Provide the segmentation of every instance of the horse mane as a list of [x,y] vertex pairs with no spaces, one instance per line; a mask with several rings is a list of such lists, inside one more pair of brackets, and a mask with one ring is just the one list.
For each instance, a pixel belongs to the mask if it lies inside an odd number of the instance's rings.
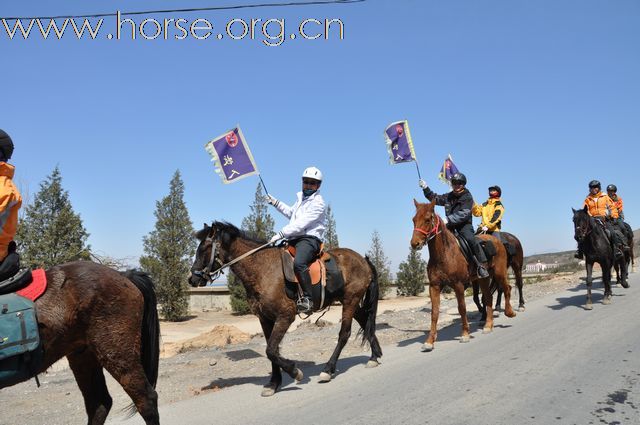
[[227,246],[235,240],[239,238],[245,240],[259,244],[264,244],[268,241],[258,238],[256,238],[249,234],[249,232],[242,230],[238,228],[234,225],[228,222],[222,221],[214,221],[211,227],[214,228],[219,239],[223,245]]

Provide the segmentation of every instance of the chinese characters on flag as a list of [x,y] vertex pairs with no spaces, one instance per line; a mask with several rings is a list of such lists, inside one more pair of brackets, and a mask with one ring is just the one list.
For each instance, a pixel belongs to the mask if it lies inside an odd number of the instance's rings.
[[258,173],[253,157],[239,126],[208,142],[204,147],[212,157],[216,171],[220,176],[225,184],[231,183],[248,176],[250,176]]

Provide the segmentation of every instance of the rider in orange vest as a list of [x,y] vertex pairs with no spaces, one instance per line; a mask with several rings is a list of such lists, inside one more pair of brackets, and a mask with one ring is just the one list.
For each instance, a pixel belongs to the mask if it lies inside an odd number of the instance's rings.
[[633,239],[633,232],[629,224],[624,222],[623,201],[621,197],[617,195],[617,187],[613,184],[609,184],[607,187],[607,194],[612,200],[616,206],[618,210],[618,219],[614,221],[614,225],[618,227],[618,228],[627,239],[628,241]]
[[[584,202],[584,205],[587,209],[589,216],[600,219],[610,233],[614,250],[614,254],[617,258],[622,255],[622,249],[626,249],[625,245],[621,246],[622,242],[618,237],[611,220],[618,220],[618,210],[611,198],[607,195],[601,192],[601,186],[600,182],[596,180],[592,180],[589,184],[589,193]],[[583,254],[580,245],[578,245],[578,250],[575,255],[576,258],[583,258]]]
[[12,140],[6,132],[0,129],[0,280],[6,279],[14,275],[19,269],[19,259],[13,239],[17,230],[18,211],[22,203],[21,195],[12,180],[14,175],[15,167],[7,162],[11,157],[14,149]]

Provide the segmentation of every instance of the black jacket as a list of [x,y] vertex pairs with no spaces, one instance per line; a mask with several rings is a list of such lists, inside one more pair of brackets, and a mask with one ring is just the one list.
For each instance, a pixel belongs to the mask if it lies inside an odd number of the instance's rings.
[[423,191],[426,198],[431,202],[445,207],[445,212],[448,222],[447,227],[455,229],[459,229],[468,224],[472,224],[472,209],[474,202],[471,193],[466,188],[460,193],[456,193],[452,191],[446,194],[440,195],[435,193],[428,187]]

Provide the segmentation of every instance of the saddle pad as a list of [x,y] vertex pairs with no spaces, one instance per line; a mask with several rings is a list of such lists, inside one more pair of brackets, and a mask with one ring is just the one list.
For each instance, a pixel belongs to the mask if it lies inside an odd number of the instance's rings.
[[[314,262],[309,265],[309,271],[311,278],[312,284],[316,285],[320,283],[325,284],[326,282],[326,273],[324,265],[318,258]],[[283,270],[285,275],[285,279],[290,282],[298,282],[293,269],[293,265],[294,259],[291,254],[291,250],[284,249],[282,250]]]
[[46,290],[47,285],[46,274],[44,269],[37,269],[32,271],[32,281],[30,284],[19,291],[15,293],[32,301],[36,301]]

